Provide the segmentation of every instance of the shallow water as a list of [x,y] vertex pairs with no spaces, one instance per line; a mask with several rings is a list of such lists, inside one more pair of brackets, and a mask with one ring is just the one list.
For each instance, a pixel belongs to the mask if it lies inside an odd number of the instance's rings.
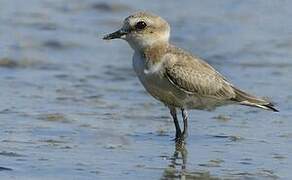
[[[147,1],[137,1],[125,0],[118,3],[114,1],[72,0],[0,0],[0,81],[1,87],[0,100],[0,175],[1,179],[166,179],[292,179],[292,153],[292,91],[292,42],[291,1],[252,0],[194,1],[181,2],[173,0],[161,3],[153,0]],[[118,28],[123,18],[140,9],[148,10],[158,14],[168,20],[172,27],[172,39],[173,43],[203,57],[238,86],[260,96],[270,97],[282,112],[273,113],[247,107],[233,106],[222,107],[212,112],[190,111],[190,134],[185,148],[177,151],[173,141],[174,127],[167,109],[148,95],[136,78],[131,66],[131,57],[132,51],[124,41],[103,42],[101,36]]]

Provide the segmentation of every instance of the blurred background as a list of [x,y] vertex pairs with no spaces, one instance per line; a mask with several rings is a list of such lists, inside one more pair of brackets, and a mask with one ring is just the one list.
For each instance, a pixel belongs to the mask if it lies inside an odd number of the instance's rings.
[[[292,179],[292,153],[292,92],[292,1],[284,0],[279,1],[267,0],[177,1],[153,0],[143,1],[125,0],[119,1],[75,0],[0,0],[0,7],[0,175],[1,179],[157,179],[174,179],[184,177],[190,179]],[[212,112],[190,111],[190,133],[184,154],[177,157],[175,152],[173,123],[169,115],[167,108],[147,94],[132,70],[132,51],[125,41],[117,41],[106,42],[101,40],[102,36],[119,28],[124,18],[138,10],[146,10],[158,14],[167,20],[172,27],[171,40],[174,44],[194,53],[205,59],[236,85],[257,95],[270,98],[280,110],[278,114],[247,107],[233,106],[222,107]]]

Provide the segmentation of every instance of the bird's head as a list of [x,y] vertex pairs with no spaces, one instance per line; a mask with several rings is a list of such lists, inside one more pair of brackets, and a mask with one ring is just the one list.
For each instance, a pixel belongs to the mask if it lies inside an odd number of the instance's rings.
[[120,29],[103,37],[104,40],[109,40],[118,38],[126,40],[129,44],[134,50],[140,50],[152,46],[157,43],[168,43],[170,32],[170,26],[165,20],[158,16],[149,13],[143,12],[139,12],[128,17],[124,20],[123,25]]

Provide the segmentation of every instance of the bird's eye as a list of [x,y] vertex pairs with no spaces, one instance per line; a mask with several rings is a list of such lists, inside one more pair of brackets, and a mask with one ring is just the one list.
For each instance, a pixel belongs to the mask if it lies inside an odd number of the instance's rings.
[[140,21],[136,23],[135,28],[138,30],[143,30],[147,25],[144,21]]

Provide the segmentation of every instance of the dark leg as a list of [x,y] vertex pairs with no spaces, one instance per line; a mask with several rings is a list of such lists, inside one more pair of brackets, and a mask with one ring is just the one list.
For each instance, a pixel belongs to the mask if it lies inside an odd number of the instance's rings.
[[176,140],[181,137],[182,133],[181,132],[180,126],[177,118],[177,113],[175,107],[169,107],[170,111],[170,113],[174,121],[176,132],[175,138]]
[[183,138],[186,138],[188,135],[188,115],[187,111],[183,108],[181,108],[183,121],[184,125],[183,133],[182,134]]

